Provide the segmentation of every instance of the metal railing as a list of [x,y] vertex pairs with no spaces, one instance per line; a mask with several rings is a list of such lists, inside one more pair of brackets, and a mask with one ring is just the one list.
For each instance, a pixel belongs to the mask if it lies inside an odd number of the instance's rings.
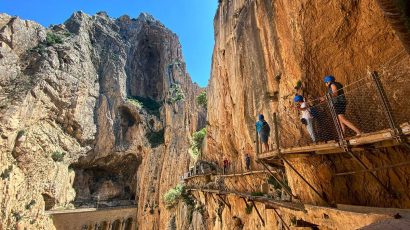
[[[327,94],[322,98],[307,102],[311,118],[308,124],[302,124],[300,113],[296,109],[288,113],[284,113],[274,114],[273,135],[273,143],[270,143],[270,151],[280,151],[280,149],[284,149],[307,146],[326,143],[333,141],[337,143],[342,147],[346,147],[348,140],[355,138],[357,133],[353,131],[355,126],[361,133],[357,137],[364,136],[380,132],[391,132],[392,138],[400,141],[403,134],[400,126],[410,122],[410,100],[403,97],[410,95],[410,88],[408,88],[410,81],[409,71],[405,69],[393,76],[388,72],[381,73],[373,72],[367,76],[358,80],[354,83],[342,88],[343,93],[339,93],[337,97]],[[257,131],[256,134],[256,150],[257,154],[263,153]],[[348,125],[341,121],[338,114],[343,114],[348,121]],[[313,133],[308,132],[308,125],[311,125]]]
[[[393,140],[398,144],[410,147],[402,129],[406,127],[406,136],[409,132],[410,114],[410,101],[406,98],[410,93],[409,82],[410,70],[407,59],[403,68],[397,68],[391,65],[389,70],[383,69],[380,73],[372,72],[367,76],[339,90],[338,96],[328,94],[321,98],[307,102],[311,119],[310,124],[314,132],[308,132],[307,125],[297,125],[296,122],[300,116],[296,113],[288,114],[284,113],[274,114],[274,135],[273,148],[269,152],[268,160],[272,157],[282,160],[284,164],[288,165],[290,170],[297,174],[317,196],[328,205],[333,205],[323,193],[301,175],[286,158],[284,152],[291,153],[298,147],[308,147],[297,150],[301,152],[309,152],[318,147],[330,142],[332,146],[337,146],[338,151],[347,153],[363,169],[359,172],[369,173],[374,180],[392,197],[399,196],[390,186],[386,186],[377,176],[374,169],[370,168],[358,157],[352,151],[352,144],[357,142],[358,137],[368,138],[365,144],[374,143],[385,140]],[[257,156],[262,153],[257,132],[256,133],[256,146]],[[382,167],[385,168],[398,167],[405,164],[395,164]],[[339,175],[350,175],[358,172],[351,172],[339,173]],[[345,120],[340,115],[344,115]]]

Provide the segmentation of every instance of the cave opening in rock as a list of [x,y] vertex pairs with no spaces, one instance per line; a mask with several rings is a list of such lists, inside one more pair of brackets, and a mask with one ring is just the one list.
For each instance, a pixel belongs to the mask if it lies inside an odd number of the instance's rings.
[[[135,186],[136,188],[135,176],[139,163],[135,155],[122,156],[120,161],[116,164],[100,166],[85,167],[83,166],[72,166],[75,172],[75,177],[73,186],[76,192],[76,195],[74,203],[76,207],[82,207],[97,206],[101,207],[108,206],[114,206],[131,205],[135,203]],[[109,161],[109,159],[105,159],[105,161]]]
[[123,128],[127,128],[133,126],[136,122],[136,118],[131,114],[130,110],[126,107],[122,107],[119,109],[120,113],[121,121],[121,125]]

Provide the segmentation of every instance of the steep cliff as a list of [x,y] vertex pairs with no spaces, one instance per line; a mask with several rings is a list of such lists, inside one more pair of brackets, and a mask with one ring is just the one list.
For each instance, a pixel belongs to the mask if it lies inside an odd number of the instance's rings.
[[195,97],[203,90],[191,81],[186,68],[177,36],[148,14],[141,14],[136,20],[125,15],[115,20],[103,12],[91,16],[77,11],[63,24],[45,28],[34,22],[2,14],[0,18],[0,98],[1,167],[0,200],[2,212],[0,228],[27,227],[31,229],[52,229],[52,222],[43,212],[50,209],[88,206],[96,202],[110,206],[132,199],[138,204],[137,223],[141,229],[156,226],[159,230],[166,227],[173,214],[163,207],[161,200],[162,194],[179,181],[179,176],[186,171],[190,163],[188,151],[190,137],[193,132],[204,126],[205,111],[196,104]]
[[[215,43],[211,77],[208,92],[207,159],[220,162],[226,157],[239,169],[245,152],[252,154],[252,159],[256,159],[255,138],[255,123],[258,114],[263,113],[273,127],[273,113],[277,113],[279,117],[281,141],[293,143],[305,139],[307,135],[293,104],[293,95],[298,93],[310,98],[316,98],[323,95],[326,90],[323,80],[323,76],[331,74],[339,81],[346,85],[352,84],[368,75],[368,71],[376,70],[386,75],[399,77],[384,82],[389,94],[399,98],[410,93],[406,87],[398,88],[402,84],[408,84],[409,67],[409,57],[397,36],[375,1],[320,1],[222,0],[219,5],[214,21],[215,33]],[[334,173],[361,169],[359,165],[345,154],[336,154],[310,157],[290,159],[291,164],[316,188],[332,202],[359,205],[408,208],[410,204],[407,192],[410,188],[409,179],[409,167],[400,167],[376,172],[381,181],[400,194],[400,198],[394,198],[385,192],[369,174],[354,175],[347,177],[334,177]],[[371,168],[408,161],[408,149],[403,147],[392,147],[380,149],[364,150],[356,155]],[[322,200],[287,166],[286,172],[290,187],[294,193],[300,197],[303,202],[313,204],[323,204]],[[409,111],[409,103],[393,105],[398,109],[395,113],[403,118],[400,122],[408,121]],[[347,106],[366,106],[370,109],[374,108],[364,96]],[[369,123],[360,128],[365,130],[378,125]],[[275,141],[271,134],[270,143]],[[378,106],[374,111],[381,111]],[[255,164],[255,168],[262,167]]]

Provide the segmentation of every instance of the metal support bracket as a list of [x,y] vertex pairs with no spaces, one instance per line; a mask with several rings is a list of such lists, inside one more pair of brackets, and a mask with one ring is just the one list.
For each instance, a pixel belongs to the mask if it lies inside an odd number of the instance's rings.
[[376,182],[388,193],[393,197],[396,198],[398,197],[396,193],[382,183],[382,182],[373,171],[366,166],[360,159],[360,158],[353,154],[353,152],[349,150],[350,151],[346,151],[363,169],[364,170],[369,173]]
[[290,197],[291,195],[291,198],[299,199],[294,195],[293,195],[291,191],[281,180],[277,178],[275,174],[262,162],[259,162],[269,173],[279,184]]
[[281,156],[281,159],[296,173],[310,188],[311,189],[328,205],[330,206],[330,203],[326,197],[325,197],[314,188],[313,185],[312,185],[297,171],[285,158]]
[[286,223],[282,217],[277,211],[274,207],[273,209],[275,213],[279,218],[285,226],[286,228],[286,229],[290,230],[290,228]]
[[263,226],[265,226],[265,222],[262,217],[256,205],[255,204],[255,203],[252,199],[251,202],[261,221]]
[[216,195],[220,198],[220,199],[229,209],[230,211],[231,209],[231,205],[225,201],[225,199],[219,194]]

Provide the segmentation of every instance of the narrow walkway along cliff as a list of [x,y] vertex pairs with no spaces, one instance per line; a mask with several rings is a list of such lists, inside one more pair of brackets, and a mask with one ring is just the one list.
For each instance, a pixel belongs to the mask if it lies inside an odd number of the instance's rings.
[[[178,37],[151,16],[145,13],[136,18],[125,16],[115,19],[103,12],[92,16],[76,11],[65,23],[45,28],[37,23],[0,13],[0,204],[1,208],[0,229],[279,229],[407,229],[410,222],[410,159],[409,155],[410,115],[410,70],[409,37],[410,3],[402,0],[317,1],[255,0],[220,0],[214,20],[215,42],[210,82],[207,88],[201,88],[192,82],[187,72]],[[261,113],[270,127],[268,146],[262,146],[254,125]],[[356,128],[343,130],[344,119],[349,121]],[[303,111],[309,111],[310,117],[303,117]]]

